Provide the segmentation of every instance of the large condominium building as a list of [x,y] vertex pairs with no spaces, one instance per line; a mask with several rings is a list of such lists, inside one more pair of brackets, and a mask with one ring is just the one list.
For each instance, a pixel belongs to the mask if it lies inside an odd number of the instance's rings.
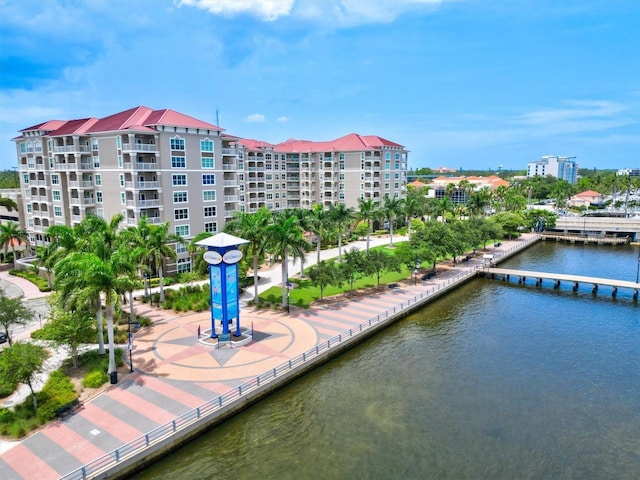
[[[152,223],[170,223],[171,231],[187,239],[202,232],[218,233],[235,211],[254,212],[264,205],[274,212],[290,208],[310,208],[317,203],[326,207],[340,203],[357,208],[359,198],[405,197],[406,190],[407,151],[403,146],[378,137],[353,134],[328,142],[289,140],[280,144],[273,144],[226,135],[219,127],[171,110],[154,110],[141,106],[100,119],[92,118],[66,121],[52,120],[21,130],[16,142],[26,228],[33,246],[47,244],[46,230],[53,225],[75,225],[91,213],[107,219],[121,212],[127,225],[136,225],[144,215]],[[169,272],[191,270],[190,259],[184,247],[178,246],[178,263],[167,266]]]
[[536,160],[527,164],[527,177],[542,176],[546,176],[550,175],[559,179],[564,180],[572,184],[576,183],[578,170],[578,165],[576,162],[576,157],[544,156],[539,160]]

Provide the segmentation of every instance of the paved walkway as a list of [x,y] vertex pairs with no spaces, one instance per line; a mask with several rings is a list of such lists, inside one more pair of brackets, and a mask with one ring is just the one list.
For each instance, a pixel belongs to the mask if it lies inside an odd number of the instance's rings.
[[[410,298],[457,274],[459,270],[451,269],[426,282],[400,284],[402,288],[308,309],[293,309],[290,313],[242,308],[241,319],[242,326],[254,325],[254,342],[244,347],[214,349],[197,342],[198,325],[204,330],[210,325],[209,313],[191,313],[181,315],[153,308],[145,304],[136,304],[137,312],[152,319],[154,324],[136,335],[133,356],[134,372],[90,401],[77,413],[64,421],[57,421],[39,430],[0,455],[0,479],[56,479],[109,452],[246,381],[292,358],[334,336]],[[261,290],[280,281],[280,269],[277,265],[267,273],[261,271],[261,277],[271,279],[261,284]],[[482,260],[478,258],[458,265],[465,269]],[[337,256],[329,250],[324,256]],[[510,247],[506,241],[500,249]]]

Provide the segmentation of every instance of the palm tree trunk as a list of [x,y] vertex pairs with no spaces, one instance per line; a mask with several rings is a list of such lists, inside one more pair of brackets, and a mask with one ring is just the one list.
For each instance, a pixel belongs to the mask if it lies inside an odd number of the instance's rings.
[[393,221],[390,217],[389,222],[390,240],[389,246],[393,246]]
[[103,317],[102,304],[100,295],[98,295],[97,302],[97,307],[96,314],[98,334],[99,354],[101,355],[105,355],[104,339],[103,332]]
[[281,269],[282,267],[282,307],[285,308],[287,307],[288,284],[288,249],[285,249]]
[[253,262],[254,284],[254,302],[257,303],[258,299],[258,255],[254,255],[253,258]]
[[321,260],[321,239],[322,238],[318,237],[317,246],[317,264],[319,264]]
[[14,270],[17,270],[17,258],[16,253],[15,246],[12,246],[13,259],[14,265]]
[[113,325],[113,308],[111,296],[110,294],[107,294],[106,317],[107,315],[107,328],[109,351],[109,360],[108,373],[110,374],[116,371],[115,356],[115,347]]
[[341,227],[339,227],[338,232],[338,250],[339,248],[338,255],[338,262],[341,262],[342,258],[341,254],[342,252],[342,234]]
[[300,277],[303,278],[304,276],[304,267],[305,255],[303,254],[300,258]]
[[370,222],[371,221],[367,220],[367,228],[366,247],[366,251],[367,255],[369,253],[370,239],[370,235],[371,227]]
[[133,290],[131,290],[127,293],[129,293],[129,297],[130,315],[130,323],[135,323],[136,316],[134,308],[134,303]]
[[160,303],[164,303],[165,299],[164,289],[163,280],[163,272],[161,264],[158,267],[159,280],[160,288],[160,292],[159,301]]

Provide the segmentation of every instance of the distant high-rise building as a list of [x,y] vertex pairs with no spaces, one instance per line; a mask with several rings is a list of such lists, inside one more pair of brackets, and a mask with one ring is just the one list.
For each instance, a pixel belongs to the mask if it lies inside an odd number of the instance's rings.
[[546,176],[550,175],[559,179],[564,180],[572,184],[576,183],[578,170],[578,165],[576,162],[576,157],[546,156],[542,156],[540,160],[536,160],[528,163],[527,168],[527,177],[542,176]]
[[[153,224],[169,222],[170,231],[188,239],[202,232],[217,233],[236,211],[253,212],[264,206],[275,212],[291,208],[310,208],[317,203],[327,207],[340,203],[357,208],[359,198],[405,197],[406,193],[407,151],[403,146],[376,136],[349,135],[327,142],[290,140],[275,144],[226,135],[220,127],[168,109],[156,110],[141,106],[100,119],[90,118],[68,121],[52,120],[21,130],[16,142],[25,224],[32,246],[45,245],[47,228],[53,225],[76,225],[90,213],[108,219],[120,212],[124,217],[123,226],[136,225],[144,215]],[[177,246],[178,262],[167,266],[167,272],[190,271],[191,260],[184,246]]]

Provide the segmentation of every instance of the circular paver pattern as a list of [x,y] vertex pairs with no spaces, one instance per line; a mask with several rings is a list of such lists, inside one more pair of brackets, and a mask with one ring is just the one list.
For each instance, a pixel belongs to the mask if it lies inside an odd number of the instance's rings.
[[276,312],[257,310],[244,310],[241,317],[241,325],[254,328],[254,340],[248,345],[232,348],[228,346],[206,346],[197,341],[198,325],[203,331],[211,326],[209,312],[185,315],[158,321],[151,327],[140,332],[135,336],[133,355],[134,368],[149,374],[161,376],[173,380],[181,380],[205,382],[240,380],[256,376],[276,367],[312,348],[317,344],[318,336],[314,328],[306,322],[294,316]]

